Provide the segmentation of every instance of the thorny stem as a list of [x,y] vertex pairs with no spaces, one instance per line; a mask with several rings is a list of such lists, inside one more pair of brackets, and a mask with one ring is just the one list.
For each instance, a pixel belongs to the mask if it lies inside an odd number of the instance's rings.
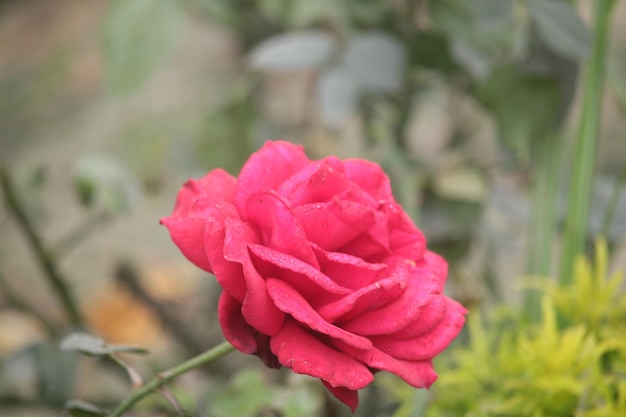
[[52,287],[66,311],[69,317],[71,324],[78,327],[82,327],[83,321],[80,312],[73,296],[66,283],[65,279],[59,271],[56,261],[51,251],[46,248],[41,238],[28,217],[24,206],[20,200],[17,193],[13,182],[8,171],[4,166],[0,164],[0,182],[4,191],[4,201],[6,206],[16,219],[34,252],[37,260]]
[[118,264],[115,273],[116,277],[133,295],[137,299],[153,311],[157,316],[162,325],[192,354],[198,354],[204,351],[201,341],[197,339],[194,335],[186,330],[187,328],[177,317],[169,313],[167,309],[157,300],[146,291],[141,283],[139,273],[133,265],[127,261],[123,261]]
[[47,319],[45,315],[41,313],[22,299],[10,286],[5,278],[0,273],[0,289],[4,297],[11,307],[31,314],[42,324],[51,338],[56,338],[57,334],[56,326],[52,322]]
[[156,391],[177,377],[193,369],[209,363],[235,350],[233,346],[227,342],[223,342],[215,347],[196,356],[170,369],[160,373],[142,387],[134,391],[113,410],[107,417],[121,417],[125,412],[129,410],[139,401],[150,394]]

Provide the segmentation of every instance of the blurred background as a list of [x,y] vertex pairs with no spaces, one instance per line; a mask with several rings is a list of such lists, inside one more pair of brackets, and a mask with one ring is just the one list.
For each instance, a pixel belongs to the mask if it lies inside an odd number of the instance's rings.
[[[122,373],[98,361],[79,359],[55,348],[59,338],[80,323],[107,342],[143,345],[153,354],[133,361],[147,375],[218,343],[222,339],[214,312],[218,289],[212,278],[191,266],[172,243],[158,219],[171,213],[177,191],[185,180],[222,166],[235,176],[245,160],[268,139],[286,139],[303,145],[312,159],[333,155],[377,160],[390,175],[397,198],[428,237],[431,248],[443,254],[451,264],[448,292],[470,308],[495,302],[519,303],[519,277],[553,270],[533,264],[533,198],[544,156],[555,154],[555,204],[564,212],[573,137],[579,122],[579,92],[591,42],[589,18],[593,1],[491,0],[183,0],[84,1],[80,0],[1,0],[0,5],[0,166],[16,197],[28,228],[8,202],[0,211],[0,416],[58,416],[66,398],[83,398],[106,407],[116,403],[129,389]],[[178,394],[201,416],[270,415],[280,407],[285,415],[341,415],[342,409],[327,411],[328,401],[304,379],[281,373],[268,375],[255,358],[244,358],[253,370],[241,371],[242,354],[216,365],[209,375],[198,371],[182,378]],[[616,2],[590,221],[590,236],[606,231],[616,265],[626,266],[626,198],[618,199],[626,183],[626,2]],[[43,259],[47,257],[76,300],[80,321],[67,316]],[[272,395],[261,393],[244,411],[228,408],[247,388],[261,385],[266,377],[276,384]],[[156,398],[136,415],[167,415],[167,404]],[[32,229],[43,250],[33,250]],[[226,378],[233,381],[227,390],[219,383]],[[276,404],[294,397],[294,404]]]

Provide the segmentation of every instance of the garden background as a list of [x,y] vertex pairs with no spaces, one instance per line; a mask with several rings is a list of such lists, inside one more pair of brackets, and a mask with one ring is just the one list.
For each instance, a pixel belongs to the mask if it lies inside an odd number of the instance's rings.
[[[470,309],[471,335],[465,332],[435,368],[441,376],[431,392],[411,389],[391,377],[381,376],[364,394],[358,416],[519,416],[618,416],[626,414],[626,346],[616,338],[626,324],[626,303],[618,279],[604,282],[603,251],[609,271],[626,268],[626,20],[626,2],[599,0],[344,0],[150,0],[95,2],[75,0],[0,0],[0,162],[3,204],[0,212],[0,416],[57,416],[68,399],[77,398],[109,410],[131,390],[126,373],[110,362],[59,350],[59,340],[80,324],[107,342],[143,346],[150,355],[125,356],[146,378],[222,341],[215,314],[218,284],[184,259],[157,220],[171,212],[177,190],[185,180],[221,166],[233,174],[267,140],[280,138],[303,144],[312,159],[331,155],[375,160],[390,174],[396,197],[427,236],[430,247],[451,263],[447,292]],[[326,397],[312,379],[264,369],[258,359],[235,353],[209,366],[186,374],[170,387],[191,416],[344,416],[349,410]],[[166,400],[154,394],[132,411],[139,416],[175,415]],[[584,249],[597,269],[574,268],[572,259]]]

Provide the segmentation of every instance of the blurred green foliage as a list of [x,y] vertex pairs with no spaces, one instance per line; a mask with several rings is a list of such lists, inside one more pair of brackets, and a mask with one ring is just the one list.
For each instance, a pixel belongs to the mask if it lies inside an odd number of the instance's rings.
[[469,346],[455,348],[439,360],[439,369],[446,368],[435,385],[427,415],[446,417],[473,416],[477,417],[500,416],[523,417],[617,416],[626,415],[626,340],[623,336],[626,329],[626,294],[623,287],[624,277],[622,271],[609,276],[607,272],[608,259],[606,243],[600,239],[596,246],[596,255],[593,263],[583,257],[577,260],[572,284],[564,286],[540,284],[543,288],[542,314],[539,322],[528,322],[519,311],[491,311],[483,321],[479,313],[472,313],[469,320]]

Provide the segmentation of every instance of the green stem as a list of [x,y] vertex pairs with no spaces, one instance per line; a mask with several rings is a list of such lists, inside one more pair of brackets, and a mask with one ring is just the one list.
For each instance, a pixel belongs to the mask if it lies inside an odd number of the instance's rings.
[[54,340],[57,336],[57,332],[56,327],[47,317],[25,301],[18,295],[8,283],[8,282],[0,273],[0,289],[3,295],[3,298],[8,302],[10,306],[17,309],[28,313],[34,316],[42,325],[46,330],[49,336]]
[[609,230],[614,218],[621,194],[622,189],[626,183],[626,164],[624,164],[621,172],[616,180],[608,203],[606,209],[603,219],[601,231],[601,235],[608,239],[609,239]]
[[[535,168],[536,175],[533,182],[532,215],[528,243],[528,254],[527,271],[528,275],[550,276],[552,260],[552,246],[556,231],[557,217],[557,195],[561,162],[562,140],[557,137],[547,137],[538,144]],[[540,297],[537,290],[528,290],[525,295],[524,304],[525,311],[531,319],[540,318]]]
[[614,0],[595,0],[593,4],[593,15],[594,37],[591,57],[588,63],[584,89],[581,119],[574,151],[573,168],[570,186],[563,241],[563,249],[560,278],[560,283],[565,284],[571,282],[574,259],[583,251],[586,235],[596,152],[599,133],[602,100],[606,66],[607,44],[609,32],[610,13]]
[[73,296],[72,295],[64,277],[60,273],[53,253],[45,247],[42,240],[27,215],[26,210],[22,202],[20,201],[13,182],[8,171],[0,164],[0,183],[4,191],[4,200],[7,207],[14,215],[34,252],[35,256],[39,263],[53,289],[56,293],[68,315],[72,325],[82,327],[83,321],[80,312]]
[[139,401],[168,383],[177,377],[193,369],[209,363],[235,350],[235,348],[227,342],[224,342],[219,345],[192,358],[170,369],[160,373],[150,381],[142,387],[134,391],[113,410],[107,417],[121,417],[125,412],[129,410]]

